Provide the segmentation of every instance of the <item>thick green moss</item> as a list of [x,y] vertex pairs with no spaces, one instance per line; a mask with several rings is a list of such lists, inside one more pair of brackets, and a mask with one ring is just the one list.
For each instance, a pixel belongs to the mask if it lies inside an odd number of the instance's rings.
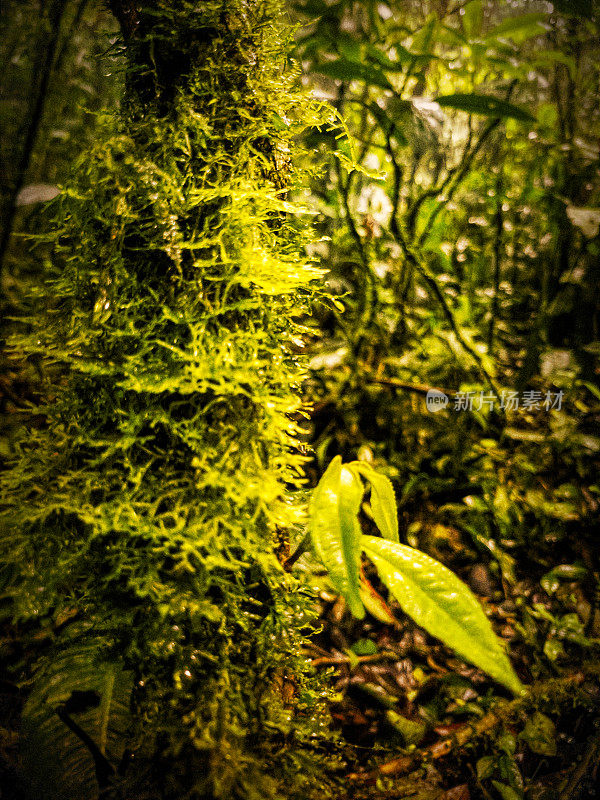
[[[4,481],[2,543],[17,620],[50,620],[73,608],[81,619],[56,639],[61,655],[73,647],[73,671],[91,641],[102,665],[116,660],[133,682],[127,733],[120,741],[121,775],[110,780],[157,797],[295,797],[310,778],[300,743],[315,728],[317,710],[298,649],[310,617],[306,595],[281,566],[274,550],[282,535],[303,520],[303,510],[293,493],[302,483],[298,388],[304,371],[295,353],[317,270],[304,261],[285,192],[300,178],[290,167],[298,129],[316,120],[315,107],[295,90],[276,11],[270,3],[223,0],[191,4],[165,0],[154,4],[143,38],[131,40],[128,92],[121,117],[104,121],[95,146],[79,158],[72,181],[57,203],[54,272],[43,293],[46,311],[30,321],[34,331],[17,342],[17,349],[43,362],[47,380],[46,425],[31,429]],[[52,666],[34,682],[34,703],[50,702],[40,689]]]

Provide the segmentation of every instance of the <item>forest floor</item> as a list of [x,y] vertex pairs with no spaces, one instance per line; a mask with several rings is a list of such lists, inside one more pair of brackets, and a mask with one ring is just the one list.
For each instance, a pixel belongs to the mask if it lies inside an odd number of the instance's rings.
[[[350,615],[343,600],[324,588],[320,592],[322,630],[306,651],[316,669],[326,672],[336,695],[331,710],[334,726],[340,731],[344,755],[351,772],[344,779],[348,798],[412,798],[422,800],[584,800],[597,796],[600,779],[600,665],[597,659],[600,629],[600,616],[586,572],[564,565],[545,575],[544,564],[530,565],[529,576],[509,585],[492,565],[479,560],[465,567],[472,545],[457,531],[433,527],[428,538],[428,551],[456,571],[480,599],[498,635],[506,642],[514,667],[530,692],[517,700],[413,624],[397,607],[393,609],[398,622],[388,625],[369,617],[359,622]],[[554,553],[554,564],[572,557],[572,553]],[[376,574],[368,575],[376,586]]]

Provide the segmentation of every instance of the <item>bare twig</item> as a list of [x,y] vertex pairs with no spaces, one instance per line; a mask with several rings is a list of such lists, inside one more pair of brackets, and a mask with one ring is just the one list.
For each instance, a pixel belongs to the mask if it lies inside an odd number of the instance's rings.
[[373,384],[382,385],[420,395],[425,396],[431,391],[440,392],[446,394],[450,399],[455,393],[448,390],[424,384],[415,384],[403,381],[393,378],[383,378],[367,376],[367,382]]
[[465,338],[454,316],[453,312],[437,279],[417,253],[408,243],[408,237],[403,231],[399,217],[399,209],[400,185],[402,178],[402,169],[395,156],[388,136],[388,151],[394,172],[393,211],[390,223],[390,231],[400,245],[406,260],[423,278],[442,308],[443,314],[460,345],[471,356],[485,380],[499,399],[500,394],[491,375],[487,371],[480,355]]
[[[470,132],[466,149],[459,167],[455,174],[453,179],[449,186],[448,191],[444,198],[432,211],[418,239],[418,244],[421,248],[428,238],[432,229],[433,225],[439,214],[446,206],[450,202],[463,180],[470,171],[473,161],[485,143],[492,133],[500,124],[502,118],[493,118],[483,130],[479,136],[477,141],[470,150],[471,134]],[[505,101],[508,102],[517,84],[517,80],[513,80],[508,87],[505,97]]]
[[493,293],[490,314],[490,319],[488,333],[488,353],[492,354],[494,337],[495,321],[499,311],[499,289],[501,270],[501,252],[503,229],[502,195],[503,189],[503,168],[501,163],[498,169],[498,174],[495,187],[496,195],[496,205],[494,217],[495,227],[494,232],[493,251],[493,265],[494,269],[493,284]]
[[579,785],[590,771],[597,771],[600,760],[600,734],[597,734],[588,744],[584,756],[573,771],[569,780],[566,786],[559,796],[558,800],[571,800],[575,797]]
[[[414,201],[407,213],[406,227],[408,234],[412,237],[414,234],[418,214],[422,205],[428,198],[441,196],[446,189],[455,175],[461,170],[464,163],[469,154],[472,142],[472,126],[470,125],[467,139],[461,156],[455,167],[449,169],[447,174],[442,182],[427,190]],[[448,202],[448,200],[444,200],[444,204]]]
[[293,566],[306,551],[308,550],[310,542],[310,532],[305,535],[297,546],[293,554],[288,557],[283,564],[284,571],[290,571]]
[[418,238],[418,244],[421,248],[429,237],[435,221],[440,213],[452,199],[463,180],[469,172],[474,159],[481,149],[493,131],[499,126],[501,119],[497,118],[490,121],[490,123],[485,127],[471,151],[467,153],[448,188],[443,200],[441,200],[431,212]]
[[[349,780],[372,783],[382,776],[399,776],[408,774],[424,762],[440,759],[463,747],[473,739],[491,732],[528,705],[528,698],[520,698],[500,704],[475,723],[462,726],[450,737],[445,738],[422,750],[411,753],[381,764],[375,769],[367,772],[353,773],[348,776]],[[563,691],[582,684],[586,678],[582,672],[563,678],[542,682],[532,688],[529,697],[533,699],[561,687]]]
[[354,662],[363,663],[378,663],[383,661],[392,662],[398,661],[400,657],[399,654],[393,651],[382,651],[378,653],[368,655],[351,657],[341,654],[336,656],[320,657],[312,659],[311,663],[313,667],[326,666],[332,666],[350,664]]
[[397,224],[396,238],[402,249],[407,260],[419,273],[439,303],[445,318],[460,345],[471,357],[485,381],[497,397],[501,395],[495,381],[488,371],[484,364],[481,356],[477,351],[467,340],[463,334],[446,297],[435,276],[424,262],[408,244],[404,235]]

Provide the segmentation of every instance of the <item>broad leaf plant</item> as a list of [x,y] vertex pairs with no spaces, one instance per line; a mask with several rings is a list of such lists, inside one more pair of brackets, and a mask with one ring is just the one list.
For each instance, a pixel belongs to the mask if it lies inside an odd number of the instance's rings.
[[[366,462],[358,461],[343,464],[340,456],[336,456],[329,465],[313,494],[310,510],[310,530],[314,551],[327,570],[333,586],[344,598],[352,614],[361,620],[365,615],[365,608],[380,617],[386,613],[381,602],[378,609],[375,596],[361,570],[362,552],[374,564],[381,579],[406,614],[429,633],[440,639],[460,656],[476,666],[515,694],[523,693],[524,689],[479,602],[467,586],[449,569],[426,554],[399,541],[396,503],[392,483]],[[365,492],[365,479],[369,484],[371,513],[382,537],[362,534],[359,513]]]

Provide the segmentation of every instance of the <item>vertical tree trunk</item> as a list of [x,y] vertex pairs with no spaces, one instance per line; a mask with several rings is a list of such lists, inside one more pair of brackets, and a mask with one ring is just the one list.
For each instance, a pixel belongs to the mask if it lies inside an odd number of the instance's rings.
[[[108,124],[97,144],[77,165],[73,185],[63,198],[57,233],[57,271],[48,293],[49,314],[22,346],[67,370],[68,381],[49,373],[48,429],[32,433],[7,481],[4,499],[12,537],[3,557],[13,568],[17,615],[40,619],[74,607],[91,626],[79,635],[97,644],[100,659],[116,661],[133,676],[131,732],[113,773],[126,782],[147,775],[146,797],[308,797],[312,769],[299,768],[297,758],[315,728],[299,648],[308,613],[307,600],[276,559],[277,533],[298,524],[303,514],[290,490],[302,483],[297,420],[300,404],[296,391],[304,372],[292,352],[316,270],[302,260],[282,194],[294,179],[288,158],[308,106],[292,85],[276,3],[259,0],[156,0],[145,4],[112,0],[111,6],[121,23],[129,60],[127,91],[122,118]],[[295,695],[302,698],[302,717],[290,728]]]

